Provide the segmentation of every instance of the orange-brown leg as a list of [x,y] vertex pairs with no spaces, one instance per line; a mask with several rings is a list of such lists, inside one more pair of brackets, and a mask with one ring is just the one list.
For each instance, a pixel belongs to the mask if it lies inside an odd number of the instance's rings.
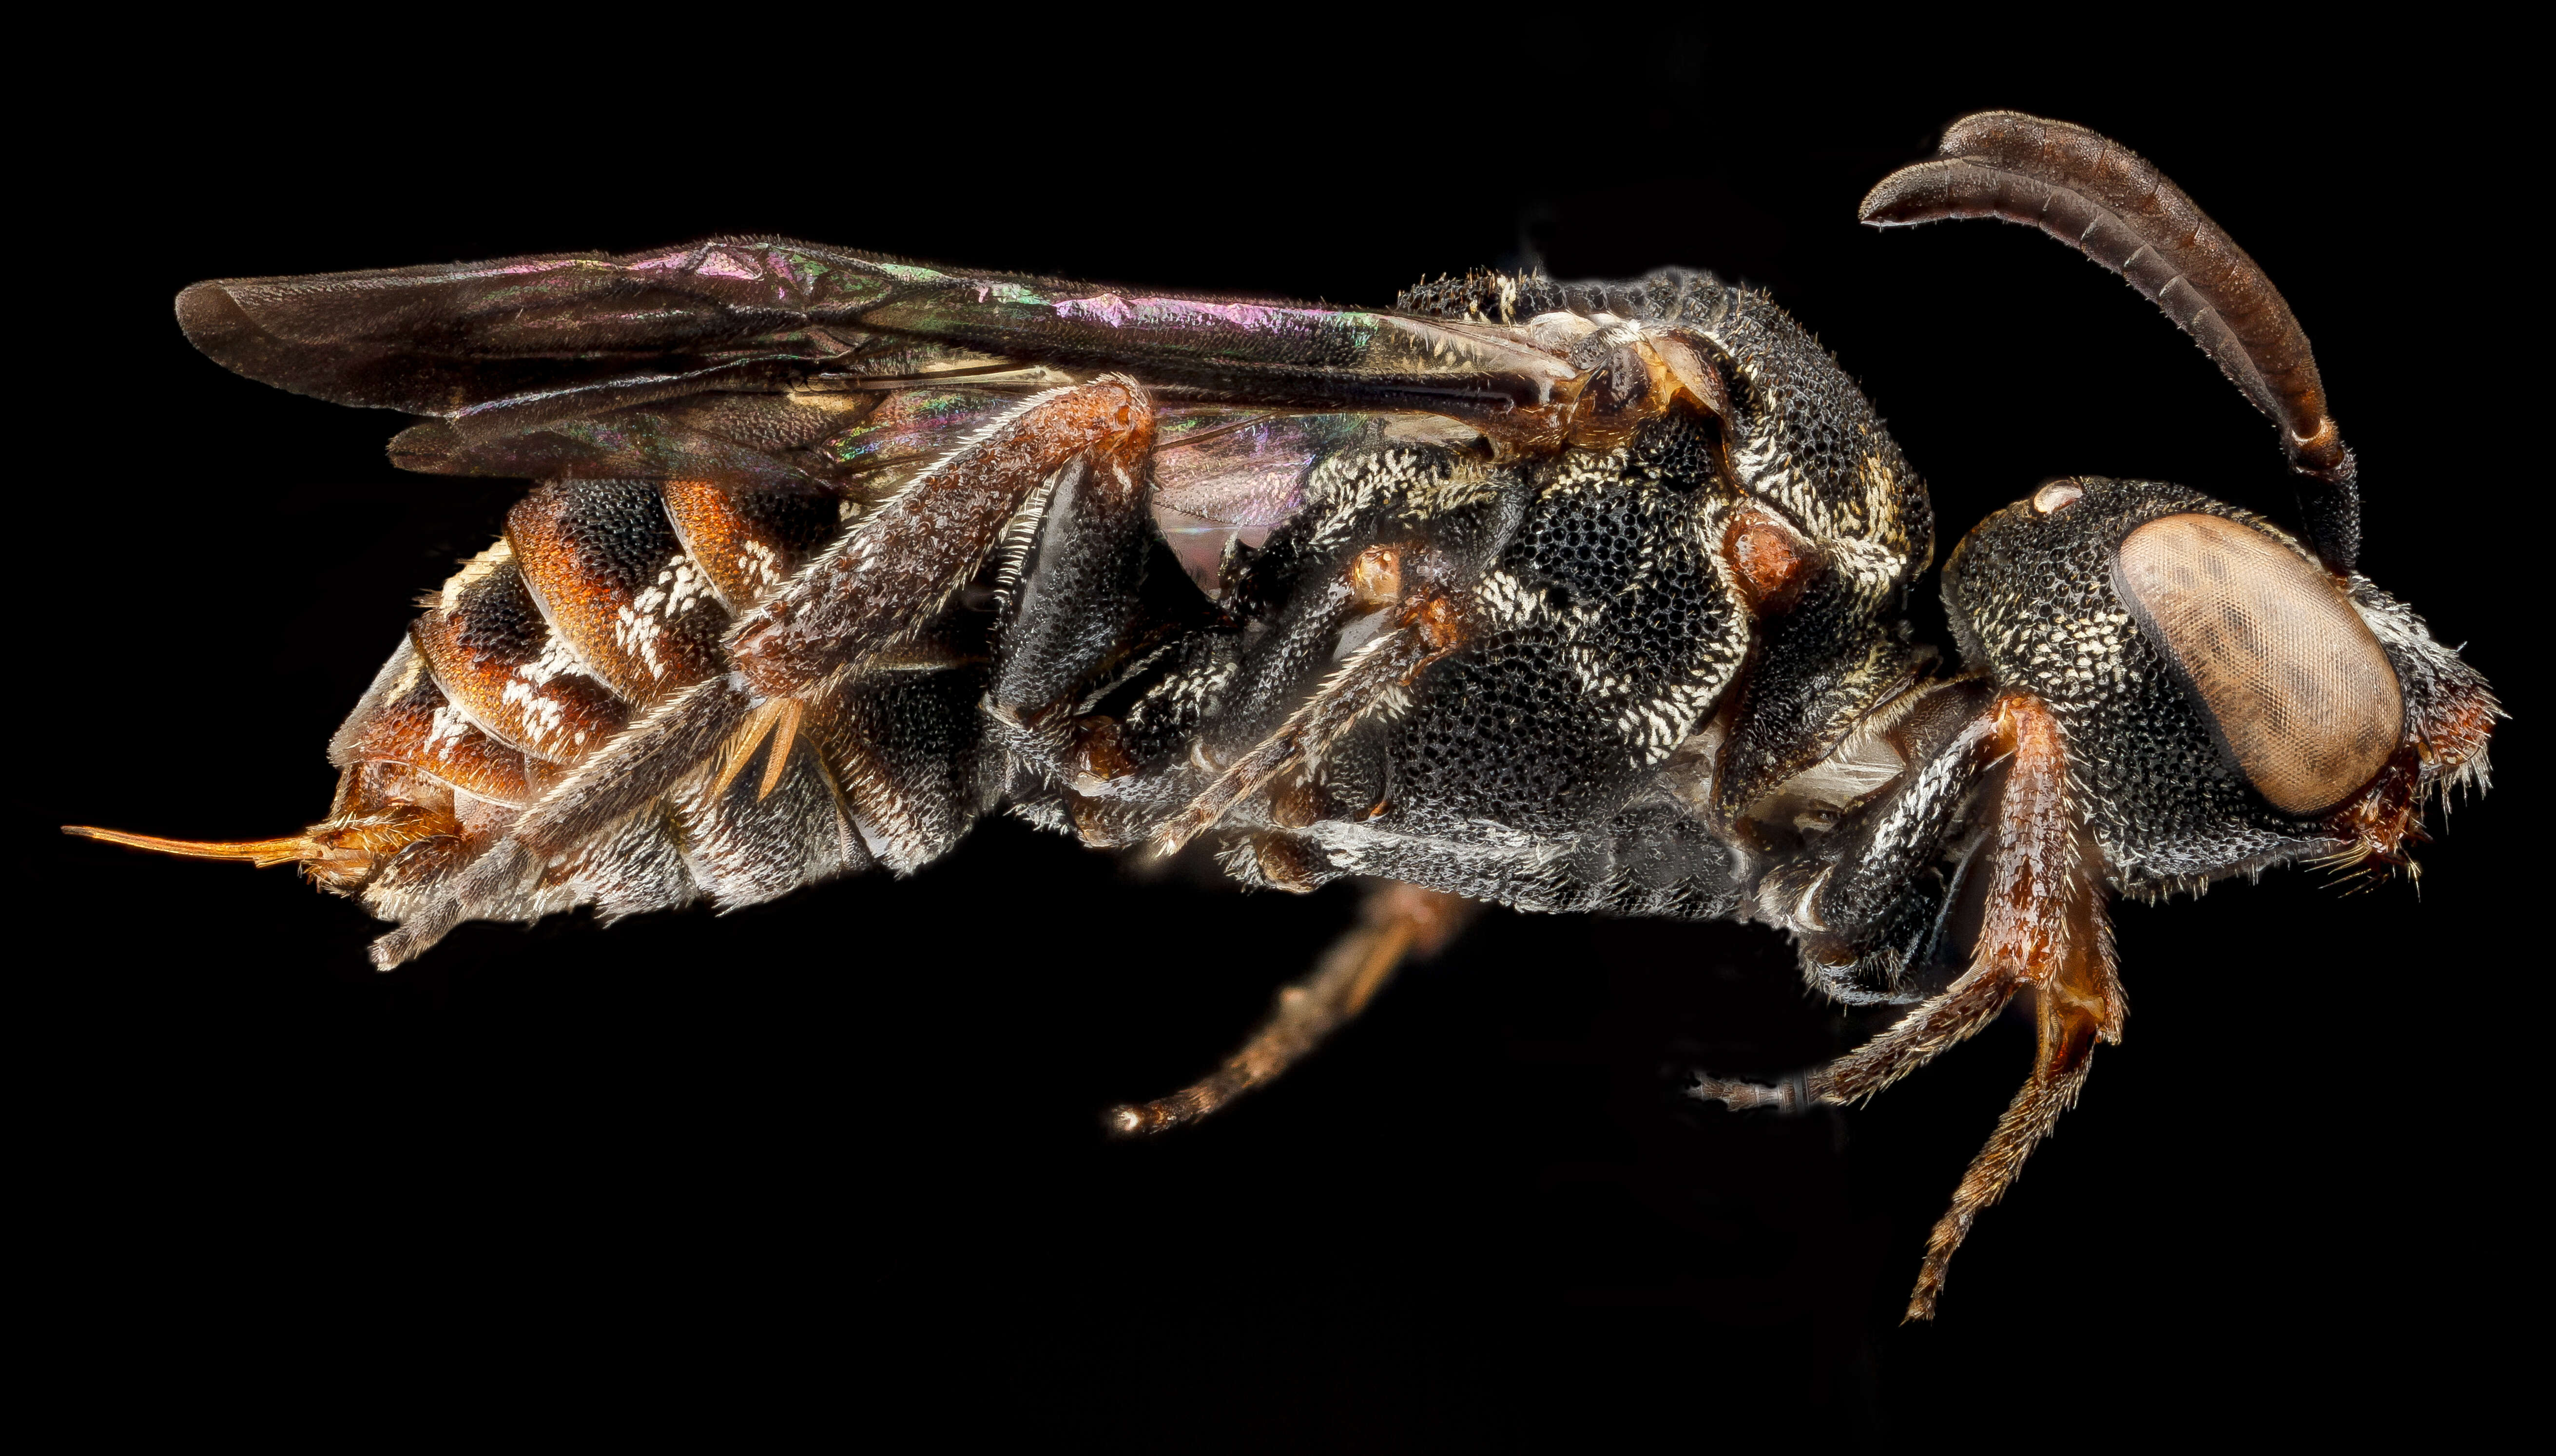
[[1386,881],[1369,891],[1360,923],[1335,944],[1309,976],[1282,989],[1267,1020],[1216,1071],[1176,1093],[1152,1101],[1115,1107],[1106,1114],[1107,1127],[1122,1135],[1154,1134],[1207,1116],[1247,1091],[1273,1079],[1321,1045],[1328,1036],[1360,1013],[1409,956],[1433,956],[1463,927],[1476,907],[1464,898]]
[[2095,1042],[2116,1039],[2123,1007],[2112,970],[2109,932],[2098,906],[2086,953],[2035,993],[2039,1046],[2032,1074],[2003,1113],[1991,1137],[1967,1169],[1950,1206],[1930,1234],[1927,1252],[1904,1317],[1909,1320],[1931,1319],[1949,1265],[1979,1213],[2001,1197],[2018,1175],[2028,1154],[2053,1129],[2059,1116],[2075,1104],[2089,1073]]
[[1990,706],[1996,746],[2011,757],[2007,781],[1996,811],[1993,870],[1970,969],[1942,994],[1916,1007],[1890,1029],[1837,1061],[1771,1087],[1700,1076],[1693,1095],[1733,1107],[1799,1111],[1813,1105],[1846,1105],[1873,1095],[1986,1025],[2019,990],[2036,992],[2042,1048],[2034,1072],[1960,1184],[1952,1207],[1935,1228],[1907,1317],[1930,1318],[1948,1264],[1979,1212],[2004,1192],[2028,1154],[2079,1093],[2094,1041],[2117,1039],[2126,1009],[2113,973],[2109,931],[2094,857],[2069,798],[2065,744],[2058,723],[2043,703],[2028,694],[2006,693]]

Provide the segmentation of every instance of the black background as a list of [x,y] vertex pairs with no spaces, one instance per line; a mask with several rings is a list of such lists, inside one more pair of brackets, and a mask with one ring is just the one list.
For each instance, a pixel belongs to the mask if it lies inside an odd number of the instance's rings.
[[1252,46],[1090,34],[902,40],[804,16],[754,36],[420,33],[304,61],[233,36],[162,37],[35,137],[21,441],[19,722],[22,1120],[48,1228],[29,1273],[64,1298],[49,1343],[101,1428],[148,1420],[377,1433],[635,1421],[863,1438],[918,1419],[953,1445],[991,1431],[1180,1449],[1684,1449],[1768,1437],[1856,1444],[1983,1425],[2030,1436],[2150,1422],[2231,1430],[2470,1420],[2506,1379],[2493,1320],[2530,1311],[2541,1262],[2515,1193],[2545,1140],[2495,1104],[2537,1022],[2519,990],[2536,769],[2526,716],[2496,737],[2506,782],[2424,850],[2425,879],[2346,896],[2305,870],[2116,916],[2133,1017],[2077,1110],[1960,1256],[1936,1325],[1896,1325],[1926,1231],[2029,1061],[2029,1030],[2009,1020],[1865,1110],[1777,1122],[1682,1101],[1683,1069],[1771,1074],[1833,1055],[1875,1028],[1810,999],[1767,930],[1490,913],[1305,1067],[1211,1124],[1144,1147],[1105,1141],[1095,1113],[1209,1068],[1353,913],[1352,893],[1243,897],[1184,868],[1152,873],[1002,822],[914,879],[838,882],[739,914],[464,927],[416,966],[382,977],[360,955],[377,925],[277,872],[157,860],[50,834],[66,821],[215,838],[287,832],[325,807],[324,741],[431,587],[494,537],[517,485],[400,476],[379,448],[400,423],[256,387],[193,355],[168,315],[186,282],[770,232],[987,267],[1254,294],[1380,302],[1420,275],[1536,255],[1566,278],[1699,264],[1766,286],[1858,376],[1933,490],[1941,543],[2059,472],[2168,477],[2289,519],[2275,438],[2195,348],[2122,285],[2030,231],[1979,222],[1881,235],[1853,225],[1853,202],[1964,110],[2003,104],[2092,124],[2157,160],[2268,268],[2309,329],[2370,496],[2365,567],[2525,705],[2536,542],[2511,511],[2543,431],[2494,364],[2523,274],[2510,232],[2457,220],[2492,196],[2486,82],[2383,38],[2245,86],[1962,47],[1806,52],[1710,36],[1343,31]]

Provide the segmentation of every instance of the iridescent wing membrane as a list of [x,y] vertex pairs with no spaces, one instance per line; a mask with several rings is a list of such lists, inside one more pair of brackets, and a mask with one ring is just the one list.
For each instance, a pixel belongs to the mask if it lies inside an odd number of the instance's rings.
[[[1021,275],[969,275],[785,241],[715,241],[673,252],[622,257],[578,256],[193,285],[179,300],[179,319],[192,341],[237,373],[340,404],[400,410],[448,422],[403,442],[404,462],[440,469],[547,468],[611,445],[497,446],[569,421],[595,420],[712,393],[886,392],[909,389],[1015,391],[1060,382],[1060,371],[1124,370],[1168,402],[1210,402],[1291,409],[1416,410],[1499,423],[1525,410],[1521,430],[1574,371],[1509,330],[1346,308],[1133,293]],[[855,443],[787,461],[822,478],[860,468],[881,452]]]

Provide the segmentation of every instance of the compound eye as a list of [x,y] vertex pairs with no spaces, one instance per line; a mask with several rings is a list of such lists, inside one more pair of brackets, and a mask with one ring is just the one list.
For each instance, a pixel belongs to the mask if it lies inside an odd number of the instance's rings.
[[2153,520],[2128,534],[2117,554],[2116,583],[2149,635],[2179,667],[2248,780],[2269,802],[2287,814],[2309,814],[2332,807],[2367,783],[2395,751],[2403,727],[2400,684],[2376,639],[2330,575],[2278,542],[2239,523],[2206,514],[2182,514]]

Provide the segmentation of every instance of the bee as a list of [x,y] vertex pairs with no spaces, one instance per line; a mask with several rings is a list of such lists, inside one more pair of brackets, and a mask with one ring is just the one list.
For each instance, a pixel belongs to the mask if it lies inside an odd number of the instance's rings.
[[2358,574],[2359,484],[2304,333],[2263,272],[2152,166],[2082,127],[1995,111],[1956,122],[1935,158],[1884,178],[1861,210],[1876,227],[1984,215],[2035,225],[2126,278],[2187,331],[2274,426],[2301,484],[2298,532],[2167,482],[2061,477],[1969,532],[1942,572],[1958,662],[1919,642],[1910,604],[1936,553],[1926,486],[1844,368],[1768,297],[1698,271],[1589,284],[1492,271],[1420,283],[1383,309],[1143,291],[937,267],[774,238],[734,238],[658,251],[196,284],[178,303],[189,339],[236,373],[321,398],[425,417],[390,446],[409,470],[537,480],[494,543],[434,593],[330,743],[336,798],[303,833],[218,844],[74,828],[135,849],[295,866],[390,922],[374,963],[404,966],[464,921],[753,905],[837,875],[919,870],[997,812],[1108,849],[1169,854],[1200,843],[1243,886],[1302,893],[1350,876],[1373,882],[1361,920],[1214,1074],[1108,1118],[1131,1136],[1190,1123],[1283,1072],[1363,1009],[1400,965],[1459,934],[1473,907],[1763,922],[1793,937],[1807,984],[1843,1005],[1900,1008],[1893,1025],[1845,1057],[1767,1085],[1700,1073],[1699,1098],[1785,1113],[1866,1099],[2020,1003],[2037,1029],[2035,1065],[1932,1235],[1907,1314],[1931,1317],[1955,1250],[2071,1103],[2127,1015],[2106,909],[2295,861],[2398,867],[2429,800],[2484,778],[2495,698],[2408,608]]

